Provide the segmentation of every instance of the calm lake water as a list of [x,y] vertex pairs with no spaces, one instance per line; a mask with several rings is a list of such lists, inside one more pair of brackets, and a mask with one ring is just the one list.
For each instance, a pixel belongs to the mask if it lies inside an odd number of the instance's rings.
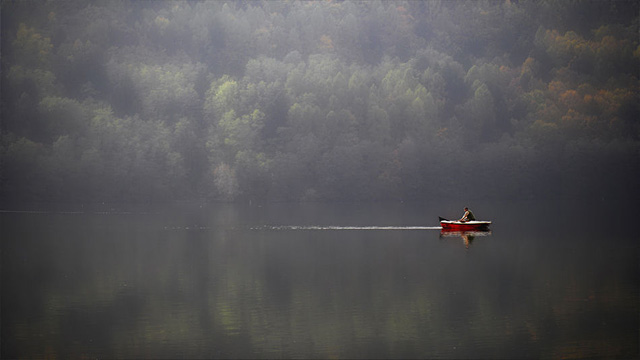
[[[622,220],[634,213],[603,201],[592,203],[469,203],[274,204],[256,205],[242,204],[135,206],[120,205],[24,207],[27,212],[4,211],[0,214],[2,237],[2,358],[532,358],[637,357],[639,353],[639,251],[637,231]],[[436,228],[438,216],[459,217],[467,204],[479,218],[493,220],[491,233],[473,237],[445,236]]]

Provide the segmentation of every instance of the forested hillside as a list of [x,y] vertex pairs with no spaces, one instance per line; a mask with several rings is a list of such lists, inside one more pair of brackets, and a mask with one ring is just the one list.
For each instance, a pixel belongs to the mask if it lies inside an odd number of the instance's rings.
[[1,200],[6,201],[63,201],[266,200],[276,201],[361,200],[492,197],[503,198],[606,196],[626,195],[638,199],[640,174],[639,32],[638,1],[143,1],[65,1],[2,1],[2,55]]

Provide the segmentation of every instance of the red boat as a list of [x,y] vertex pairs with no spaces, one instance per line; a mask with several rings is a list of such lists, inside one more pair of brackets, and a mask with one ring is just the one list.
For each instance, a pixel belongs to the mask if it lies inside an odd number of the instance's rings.
[[452,221],[440,218],[440,223],[442,227],[442,230],[464,231],[468,231],[479,230],[477,231],[487,230],[491,224],[491,221],[468,221],[464,222],[456,221]]

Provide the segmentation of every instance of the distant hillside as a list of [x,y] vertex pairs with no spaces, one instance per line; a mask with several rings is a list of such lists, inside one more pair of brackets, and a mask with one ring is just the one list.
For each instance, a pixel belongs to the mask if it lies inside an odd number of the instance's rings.
[[5,201],[91,201],[244,200],[291,201],[424,199],[436,197],[495,197],[499,198],[623,196],[640,200],[637,182],[640,178],[639,5],[638,1],[504,1],[204,1],[2,1],[2,117],[0,147],[0,200]]

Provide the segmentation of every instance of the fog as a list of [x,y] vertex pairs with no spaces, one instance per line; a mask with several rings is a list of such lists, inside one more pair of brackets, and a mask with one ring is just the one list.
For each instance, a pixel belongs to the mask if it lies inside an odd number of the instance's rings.
[[2,116],[0,150],[0,198],[1,202],[40,201],[102,202],[107,201],[281,201],[396,200],[442,198],[611,198],[640,199],[637,183],[640,178],[639,32],[638,1],[504,1],[227,1],[2,1]]

